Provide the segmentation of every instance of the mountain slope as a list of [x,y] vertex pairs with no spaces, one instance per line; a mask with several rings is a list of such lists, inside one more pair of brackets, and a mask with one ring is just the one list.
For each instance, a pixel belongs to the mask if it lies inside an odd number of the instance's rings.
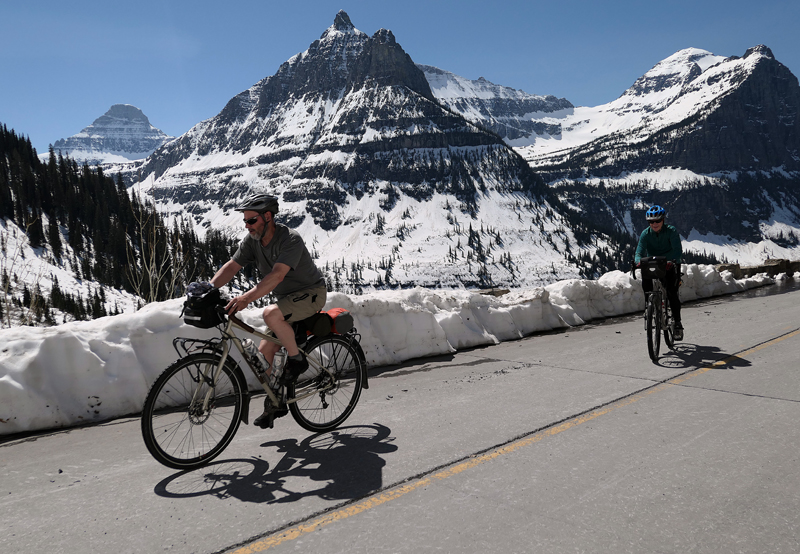
[[743,57],[727,58],[694,48],[682,50],[655,65],[616,100],[603,106],[567,108],[556,112],[524,114],[523,119],[529,132],[505,133],[496,126],[496,117],[489,111],[473,107],[500,97],[503,92],[491,91],[476,82],[448,75],[445,86],[432,86],[439,75],[426,74],[438,99],[478,124],[498,130],[552,186],[561,200],[578,209],[597,226],[610,226],[636,237],[644,226],[643,214],[648,206],[657,203],[667,207],[670,220],[682,232],[687,250],[712,253],[719,257],[754,265],[769,257],[797,257],[800,252],[800,93],[797,78],[774,58],[767,46],[750,48]]
[[485,131],[437,102],[423,71],[405,53],[389,30],[381,29],[371,37],[354,28],[345,12],[338,12],[333,25],[304,52],[285,62],[275,73],[233,98],[217,116],[201,123],[182,136],[158,149],[140,168],[144,187],[169,211],[175,214],[190,212],[201,226],[226,227],[241,233],[241,215],[231,209],[250,189],[265,189],[281,197],[281,220],[298,229],[334,281],[347,278],[350,283],[437,286],[472,286],[537,284],[580,274],[579,253],[586,259],[599,248],[620,250],[588,232],[578,216],[565,209],[528,165],[495,134]]
[[575,107],[565,99],[559,99],[551,95],[545,96],[532,95],[522,91],[494,84],[481,77],[477,80],[470,80],[435,67],[419,64],[417,66],[423,71],[436,99],[452,110],[460,114],[468,120],[494,132],[507,141],[527,138],[535,134],[552,134],[560,132],[558,127],[539,120],[545,117],[554,117],[558,114]]
[[776,61],[768,47],[758,46],[748,50],[743,57],[722,58],[698,49],[683,50],[659,63],[614,102],[593,108],[580,108],[560,121],[563,131],[559,137],[545,136],[537,137],[527,145],[517,143],[518,150],[533,166],[547,173],[550,179],[560,176],[576,176],[574,169],[579,167],[584,176],[616,177],[624,173],[635,173],[676,167],[701,175],[723,172],[780,170],[792,172],[800,171],[800,88],[796,77],[784,66]]
[[150,124],[149,120],[139,108],[125,104],[114,104],[107,112],[77,134],[65,139],[57,140],[53,145],[54,150],[79,162],[94,165],[105,163],[124,163],[129,161],[145,159],[159,147],[172,138]]

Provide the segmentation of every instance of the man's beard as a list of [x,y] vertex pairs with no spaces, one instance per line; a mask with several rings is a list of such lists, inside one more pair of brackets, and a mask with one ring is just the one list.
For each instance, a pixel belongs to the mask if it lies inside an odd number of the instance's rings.
[[262,238],[261,237],[260,233],[254,231],[250,231],[249,234],[250,238],[254,240],[259,240]]

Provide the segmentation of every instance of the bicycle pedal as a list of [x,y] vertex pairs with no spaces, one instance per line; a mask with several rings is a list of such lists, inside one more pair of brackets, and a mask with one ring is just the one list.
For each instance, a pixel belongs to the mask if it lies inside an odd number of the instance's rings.
[[275,416],[275,412],[265,412],[254,420],[253,425],[261,428],[262,429],[273,428]]

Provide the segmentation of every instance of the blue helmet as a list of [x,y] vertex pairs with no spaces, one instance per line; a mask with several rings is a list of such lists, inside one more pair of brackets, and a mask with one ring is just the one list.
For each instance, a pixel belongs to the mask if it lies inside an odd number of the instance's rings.
[[645,215],[648,222],[654,222],[664,220],[666,212],[660,205],[654,205],[648,209]]

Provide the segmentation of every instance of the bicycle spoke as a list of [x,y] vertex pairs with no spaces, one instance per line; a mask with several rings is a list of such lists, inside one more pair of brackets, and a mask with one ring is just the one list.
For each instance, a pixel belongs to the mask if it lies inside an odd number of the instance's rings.
[[[300,398],[289,405],[294,418],[300,425],[309,430],[319,432],[330,430],[342,423],[352,412],[360,395],[363,369],[356,353],[347,340],[340,336],[332,335],[309,343],[308,357],[328,371],[318,370],[314,376],[290,387],[289,398]],[[355,371],[354,378],[345,379],[344,376]],[[313,390],[314,394],[308,395]]]
[[[142,417],[142,430],[146,445],[156,459],[167,466],[182,469],[196,467],[208,462],[225,448],[237,430],[242,415],[244,391],[231,362],[222,368],[213,387],[206,381],[207,377],[213,375],[219,365],[220,358],[212,354],[195,354],[178,361],[169,368],[157,379],[148,395]],[[208,397],[208,408],[203,408]]]

